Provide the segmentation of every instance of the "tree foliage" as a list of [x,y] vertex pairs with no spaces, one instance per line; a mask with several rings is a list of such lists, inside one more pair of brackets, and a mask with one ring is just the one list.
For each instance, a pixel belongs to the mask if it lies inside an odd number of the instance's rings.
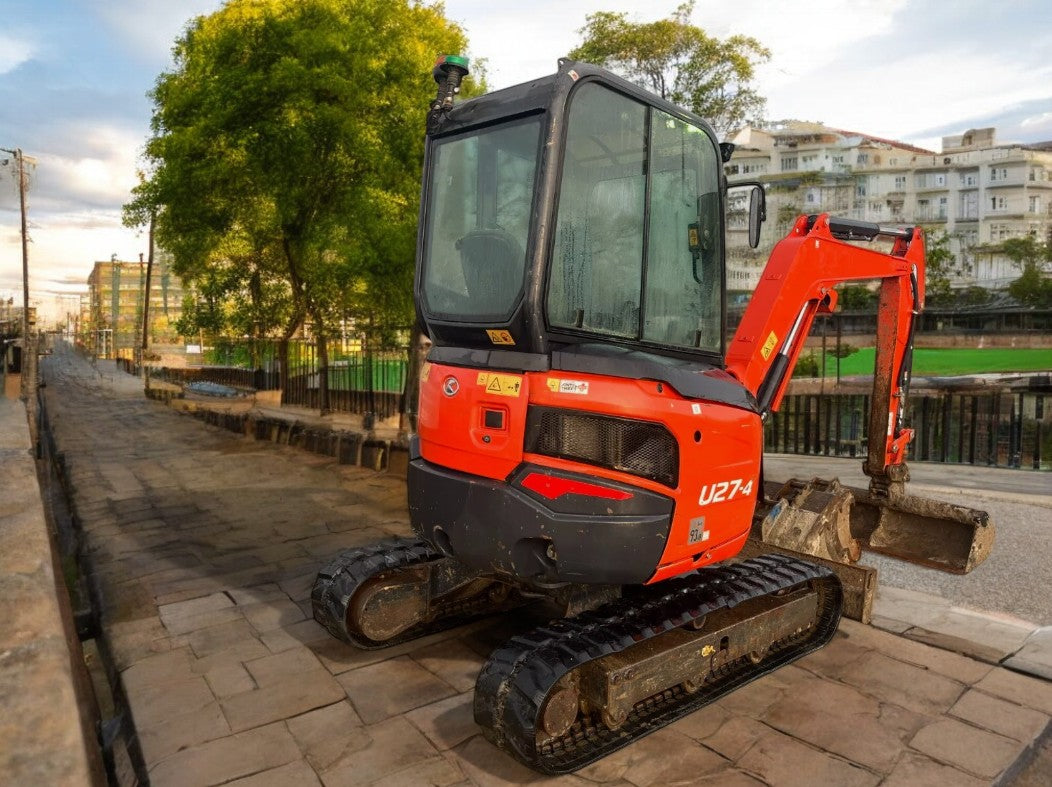
[[875,310],[878,298],[877,292],[864,285],[843,285],[837,288],[838,296],[838,305],[841,311],[866,311]]
[[960,272],[957,259],[950,248],[950,234],[943,232],[928,234],[925,239],[925,301],[932,305],[941,305],[951,302],[954,298],[950,285],[951,277]]
[[762,114],[765,102],[752,84],[756,66],[769,60],[771,52],[753,37],[735,35],[723,40],[712,36],[690,22],[695,0],[683,3],[668,19],[642,23],[630,22],[626,13],[599,12],[586,16],[586,25],[579,31],[585,40],[569,53],[569,57],[609,68],[674,103],[687,108],[708,120],[721,135]]
[[153,90],[152,134],[145,148],[150,171],[125,209],[125,223],[135,225],[155,214],[157,242],[172,253],[175,273],[199,285],[213,303],[199,315],[211,327],[258,335],[274,330],[287,340],[309,319],[319,342],[324,364],[326,332],[349,310],[384,309],[386,322],[411,322],[411,288],[425,113],[435,89],[430,70],[437,53],[465,51],[464,32],[444,18],[441,6],[401,0],[230,0],[218,12],[194,19],[174,46],[174,69],[160,75]]
[[1021,276],[1009,285],[1009,293],[1021,303],[1032,306],[1052,306],[1052,280],[1044,273],[1045,263],[1052,260],[1052,245],[1042,244],[1031,234],[1024,237],[1006,239],[1002,245],[1002,251],[1021,271]]

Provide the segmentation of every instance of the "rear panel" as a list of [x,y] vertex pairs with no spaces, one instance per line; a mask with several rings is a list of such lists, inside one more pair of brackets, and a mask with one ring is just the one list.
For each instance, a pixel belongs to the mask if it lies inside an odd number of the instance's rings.
[[[723,404],[684,399],[666,383],[562,372],[512,374],[428,363],[422,375],[419,426],[421,456],[427,461],[451,470],[522,487],[523,480],[532,476],[522,468],[556,471],[593,478],[600,487],[575,486],[571,498],[597,516],[612,512],[602,490],[604,479],[620,490],[633,488],[672,500],[671,526],[659,560],[643,573],[655,582],[734,555],[740,549],[749,530],[759,484],[762,429],[757,414]],[[600,528],[577,537],[602,539]],[[596,544],[596,560],[602,560],[603,548]]]

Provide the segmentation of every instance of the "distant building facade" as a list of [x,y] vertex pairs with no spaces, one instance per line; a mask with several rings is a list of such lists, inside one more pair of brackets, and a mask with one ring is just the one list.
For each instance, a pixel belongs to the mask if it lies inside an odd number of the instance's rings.
[[[100,358],[133,358],[142,341],[143,312],[146,301],[146,263],[112,260],[95,263],[87,281],[89,289],[85,311],[82,307],[80,331],[82,340],[90,352]],[[149,344],[171,344],[180,340],[174,324],[181,314],[184,293],[182,283],[170,270],[170,257],[162,252],[156,255],[151,277],[149,297]]]
[[947,232],[960,271],[953,286],[977,285],[992,289],[1004,288],[1021,273],[999,250],[1004,240],[1030,234],[1047,243],[1052,225],[1052,143],[997,145],[993,128],[971,130],[965,134],[943,138],[941,154],[887,139],[829,128],[820,124],[789,121],[763,128],[745,127],[730,139],[737,147],[726,169],[730,183],[757,179],[765,184],[768,197],[767,221],[758,251],[749,252],[744,240],[746,227],[745,195],[732,192],[728,226],[728,284],[731,289],[753,290],[771,247],[786,233],[796,215],[822,212],[884,224],[920,224],[930,233]]

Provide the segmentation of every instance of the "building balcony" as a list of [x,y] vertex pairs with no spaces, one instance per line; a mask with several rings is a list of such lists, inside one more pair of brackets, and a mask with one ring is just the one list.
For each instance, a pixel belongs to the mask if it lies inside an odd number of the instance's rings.
[[922,211],[915,214],[915,221],[922,223],[942,223],[947,221],[948,217],[946,213],[935,211]]

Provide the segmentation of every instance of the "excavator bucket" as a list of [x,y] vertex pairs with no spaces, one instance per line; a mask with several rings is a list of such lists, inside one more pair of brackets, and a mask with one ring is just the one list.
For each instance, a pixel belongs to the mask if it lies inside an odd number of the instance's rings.
[[899,492],[886,496],[817,478],[812,480],[792,479],[785,483],[766,482],[763,501],[757,505],[751,536],[742,556],[774,552],[795,556],[805,556],[828,567],[838,574],[845,589],[845,615],[868,624],[876,585],[876,569],[857,564],[864,552],[874,552],[918,565],[957,574],[967,574],[986,559],[993,545],[995,528],[984,511]]

